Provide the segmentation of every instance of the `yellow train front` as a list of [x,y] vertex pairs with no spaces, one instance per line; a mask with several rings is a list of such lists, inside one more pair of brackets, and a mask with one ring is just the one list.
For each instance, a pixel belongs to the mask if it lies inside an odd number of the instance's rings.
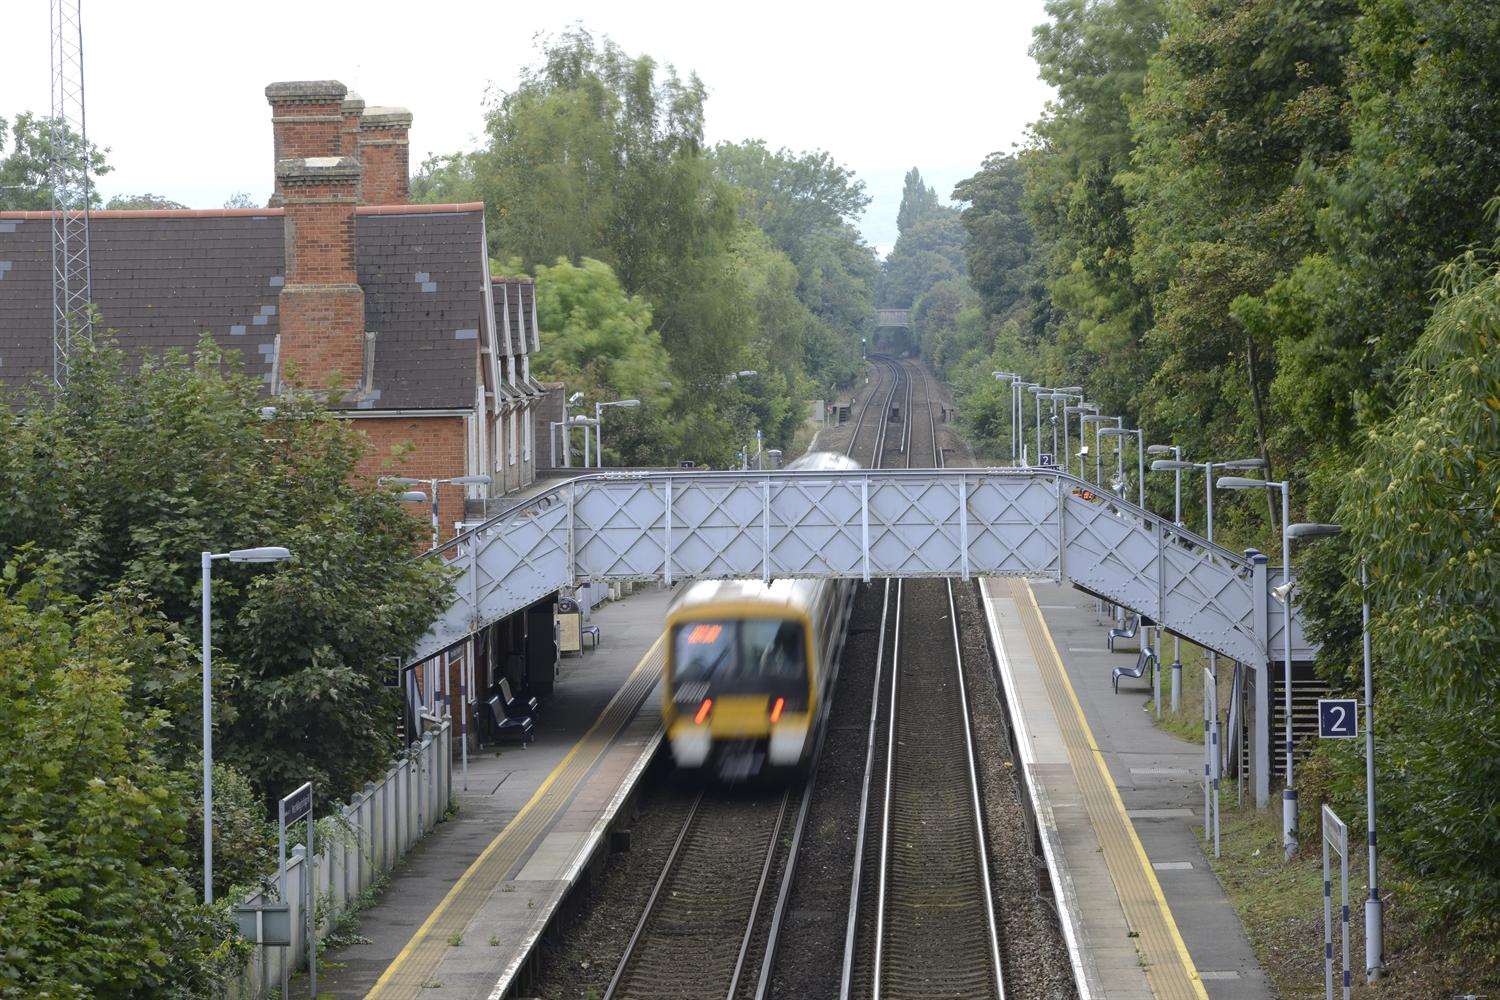
[[[662,716],[676,765],[728,781],[742,780],[766,771],[796,770],[806,765],[827,709],[833,673],[840,654],[855,583],[844,580],[780,580],[772,581],[702,581],[689,585],[668,612]],[[787,468],[859,468],[847,458],[822,453],[808,456]]]

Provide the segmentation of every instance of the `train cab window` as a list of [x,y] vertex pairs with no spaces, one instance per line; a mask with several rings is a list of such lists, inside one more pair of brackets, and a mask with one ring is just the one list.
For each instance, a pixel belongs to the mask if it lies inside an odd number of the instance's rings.
[[705,681],[719,674],[733,669],[737,633],[735,622],[695,622],[677,626],[674,636],[673,655],[673,673],[676,681]]
[[767,682],[786,681],[806,682],[805,630],[798,620],[751,620],[694,622],[677,625],[673,638],[673,680],[678,684],[711,680],[715,689],[726,692],[742,687],[750,691]]

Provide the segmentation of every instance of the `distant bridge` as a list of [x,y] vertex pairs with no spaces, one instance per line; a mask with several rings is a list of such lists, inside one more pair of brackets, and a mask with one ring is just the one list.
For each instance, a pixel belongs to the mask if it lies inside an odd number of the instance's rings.
[[[445,558],[460,571],[456,599],[420,641],[411,660],[430,657],[558,590],[586,581],[674,581],[709,578],[837,577],[868,580],[885,577],[1051,576],[1138,613],[1197,644],[1263,670],[1280,652],[1284,613],[1269,593],[1280,577],[1269,570],[1264,556],[1238,555],[1117,497],[1096,498],[1093,485],[1054,469],[992,469],[599,473],[571,479],[498,513],[427,556]],[[1315,652],[1295,614],[1292,627],[1293,661],[1310,659]]]
[[909,309],[879,309],[877,313],[877,328],[885,329],[890,328],[909,328]]

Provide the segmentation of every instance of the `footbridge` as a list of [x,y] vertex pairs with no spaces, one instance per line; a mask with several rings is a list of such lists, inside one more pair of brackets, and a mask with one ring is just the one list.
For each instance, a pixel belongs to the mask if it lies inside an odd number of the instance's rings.
[[[1236,554],[1084,481],[1052,469],[975,468],[971,469],[602,473],[568,480],[494,515],[425,556],[445,559],[456,572],[455,599],[419,643],[410,660],[425,659],[466,640],[481,629],[557,591],[587,581],[678,581],[708,578],[839,578],[1049,576],[1129,609],[1206,648],[1262,670],[1280,656],[1285,614],[1270,591],[1280,579],[1260,553]],[[1310,659],[1315,651],[1295,613],[1291,624],[1293,661]]]

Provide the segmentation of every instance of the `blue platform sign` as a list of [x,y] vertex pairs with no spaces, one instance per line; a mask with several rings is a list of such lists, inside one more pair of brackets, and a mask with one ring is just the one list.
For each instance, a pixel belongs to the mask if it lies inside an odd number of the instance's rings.
[[1050,453],[1043,452],[1039,454],[1039,467],[1051,468],[1056,466],[1054,456]]
[[1357,711],[1357,700],[1353,698],[1346,699],[1318,699],[1319,738],[1350,739],[1356,738],[1358,734]]

